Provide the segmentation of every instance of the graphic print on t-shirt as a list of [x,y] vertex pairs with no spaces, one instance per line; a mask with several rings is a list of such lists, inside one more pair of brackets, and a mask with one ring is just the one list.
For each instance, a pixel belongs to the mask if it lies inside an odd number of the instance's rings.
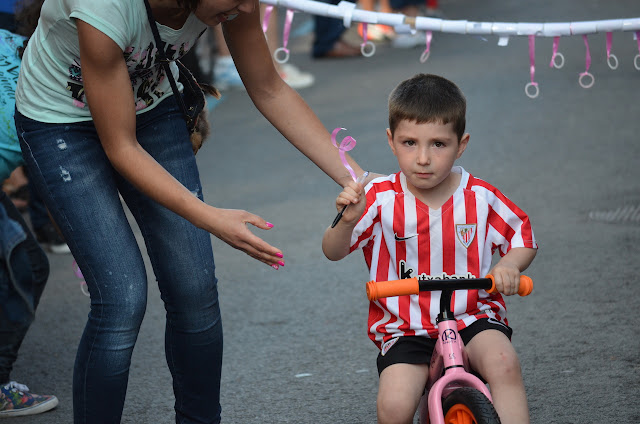
[[[127,67],[130,71],[130,76],[132,87],[138,87],[135,93],[136,103],[135,107],[136,111],[149,107],[159,98],[163,96],[166,92],[156,89],[166,77],[164,69],[159,62],[158,50],[152,41],[146,48],[136,48],[132,46],[125,48],[123,54]],[[86,108],[86,102],[85,93],[82,79],[81,64],[77,60],[68,67],[68,82],[67,89],[71,94],[73,105],[79,108]],[[163,42],[161,48],[163,48],[167,59],[171,61],[178,59],[188,52],[191,47],[190,43],[181,43],[177,45],[171,45]]]

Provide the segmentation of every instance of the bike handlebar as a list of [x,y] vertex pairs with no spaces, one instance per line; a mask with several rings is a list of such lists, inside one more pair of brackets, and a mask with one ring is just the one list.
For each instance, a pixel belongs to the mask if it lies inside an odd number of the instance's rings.
[[[366,285],[367,296],[370,301],[374,301],[384,297],[391,297],[404,295],[417,294],[421,291],[462,290],[484,289],[489,293],[497,292],[493,275],[489,274],[484,278],[469,279],[433,280],[420,280],[416,277],[406,279],[376,282],[370,280]],[[533,282],[531,278],[521,274],[518,294],[521,296],[527,296],[532,292],[533,286]]]

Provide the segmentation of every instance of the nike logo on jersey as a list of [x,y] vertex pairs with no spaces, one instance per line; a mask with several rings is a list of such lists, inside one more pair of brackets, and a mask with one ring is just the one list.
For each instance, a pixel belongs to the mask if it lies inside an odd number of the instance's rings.
[[419,234],[415,234],[410,236],[404,237],[400,237],[395,233],[394,232],[394,237],[396,241],[404,241],[408,240],[417,236]]

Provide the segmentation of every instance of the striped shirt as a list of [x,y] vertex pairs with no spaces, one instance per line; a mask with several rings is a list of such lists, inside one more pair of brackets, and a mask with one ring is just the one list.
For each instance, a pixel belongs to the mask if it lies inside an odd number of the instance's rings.
[[[419,279],[474,278],[486,275],[491,268],[492,254],[497,249],[502,256],[515,247],[537,248],[528,216],[511,201],[493,186],[473,176],[457,165],[451,171],[461,174],[461,181],[456,191],[440,209],[431,209],[417,198],[407,189],[406,178],[401,172],[373,180],[366,187],[367,208],[352,233],[351,250],[362,248],[372,281],[381,281],[415,277]],[[369,336],[378,346],[394,337],[406,335],[437,337],[436,318],[439,312],[440,291],[382,299],[370,303],[368,326]],[[485,290],[455,291],[453,298],[454,312],[460,330],[481,318],[492,318],[508,325],[505,302],[499,293],[489,295]]]

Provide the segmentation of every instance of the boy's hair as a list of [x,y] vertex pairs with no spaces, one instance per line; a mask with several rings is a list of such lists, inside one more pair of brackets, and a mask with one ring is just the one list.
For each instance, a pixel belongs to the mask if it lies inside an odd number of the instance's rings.
[[452,123],[459,140],[464,136],[466,121],[466,99],[457,85],[443,77],[430,74],[418,74],[413,77],[402,82],[391,92],[388,103],[389,115],[389,128],[393,136],[397,126],[401,120],[413,121],[419,124],[426,123],[440,123],[445,124]]

